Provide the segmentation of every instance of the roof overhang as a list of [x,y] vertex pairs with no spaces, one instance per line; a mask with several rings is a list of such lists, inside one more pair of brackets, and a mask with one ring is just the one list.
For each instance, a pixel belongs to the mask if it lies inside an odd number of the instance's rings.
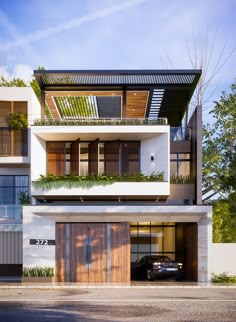
[[[122,114],[122,105],[119,112],[115,106],[124,104],[124,95],[126,95],[127,104],[126,108],[128,113],[125,117],[143,117],[150,118],[167,117],[171,126],[178,126],[182,119],[201,75],[201,70],[85,70],[74,70],[70,71],[66,70],[35,70],[34,74],[41,90],[47,94],[46,103],[52,107],[51,114],[55,117],[59,117],[63,114],[58,108],[60,101],[74,106],[75,110],[81,109],[74,97],[81,97],[88,96],[99,97],[96,108],[98,116],[104,114],[104,108],[111,105],[112,95],[121,99],[114,100],[113,111],[110,111],[110,117],[124,117]],[[57,101],[56,97],[64,97]],[[68,99],[68,94],[72,97]],[[136,96],[139,95],[139,100]],[[91,101],[89,105],[91,108]]]

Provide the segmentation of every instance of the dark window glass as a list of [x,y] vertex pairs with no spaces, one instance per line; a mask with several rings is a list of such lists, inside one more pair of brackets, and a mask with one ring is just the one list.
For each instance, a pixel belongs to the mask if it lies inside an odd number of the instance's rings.
[[19,176],[9,176],[5,175],[7,176],[0,176],[0,204],[19,204],[19,198],[21,194],[21,193],[26,192],[28,195],[29,189],[29,185],[28,176],[21,175]]

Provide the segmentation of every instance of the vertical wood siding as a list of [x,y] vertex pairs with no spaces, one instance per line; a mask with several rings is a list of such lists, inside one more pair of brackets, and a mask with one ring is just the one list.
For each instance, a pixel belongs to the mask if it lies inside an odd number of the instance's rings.
[[[129,225],[128,223],[107,224],[89,223],[77,223],[65,224],[61,224],[56,224],[56,280],[63,282],[66,280],[66,225],[70,225],[69,264],[70,269],[69,276],[70,274],[69,280],[75,282],[104,282],[108,281],[115,282],[130,282],[130,248]],[[92,249],[92,259],[90,264],[85,262],[85,242],[88,237],[90,238]],[[107,229],[110,229],[110,240],[107,242]]]

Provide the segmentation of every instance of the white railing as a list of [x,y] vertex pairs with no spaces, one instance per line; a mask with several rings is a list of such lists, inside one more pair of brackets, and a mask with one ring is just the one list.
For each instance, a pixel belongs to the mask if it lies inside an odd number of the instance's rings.
[[20,205],[14,205],[11,204],[7,205],[0,205],[0,218],[11,219],[22,219],[22,206]]

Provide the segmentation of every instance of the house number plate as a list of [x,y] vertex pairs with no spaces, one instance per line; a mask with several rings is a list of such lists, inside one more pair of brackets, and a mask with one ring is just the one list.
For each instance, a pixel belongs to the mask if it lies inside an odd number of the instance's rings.
[[55,245],[55,240],[43,239],[30,239],[30,245],[43,245],[41,246],[48,245]]

